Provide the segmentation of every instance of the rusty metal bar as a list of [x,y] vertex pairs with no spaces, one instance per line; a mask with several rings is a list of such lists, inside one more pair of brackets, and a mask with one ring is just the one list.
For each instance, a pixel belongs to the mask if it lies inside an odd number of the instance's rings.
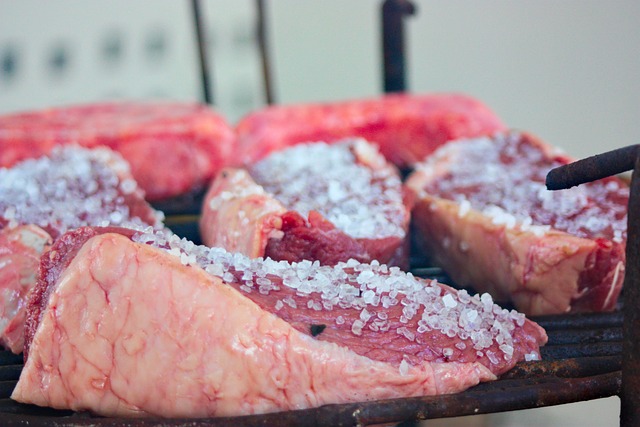
[[386,93],[406,91],[406,75],[405,66],[406,64],[404,28],[404,17],[415,14],[416,10],[414,4],[407,0],[384,0],[382,8],[382,34],[383,56],[384,90]]
[[632,145],[589,157],[554,169],[549,172],[546,179],[546,185],[549,190],[557,190],[570,188],[580,184],[589,182],[631,170],[634,168],[635,161],[638,155],[638,145]]
[[327,405],[312,409],[266,414],[256,416],[228,417],[208,419],[158,419],[88,418],[80,416],[53,418],[8,414],[3,419],[3,425],[8,427],[19,426],[41,426],[68,427],[89,426],[112,427],[148,427],[160,424],[175,426],[206,427],[231,425],[245,427],[278,425],[285,426],[363,426],[488,413],[562,404],[614,396],[620,391],[620,371],[586,378],[552,379],[534,379],[535,387],[528,385],[533,380],[496,382],[494,387],[483,387],[452,395],[420,397],[369,402],[357,404],[335,405]]
[[256,0],[257,22],[257,39],[260,55],[264,89],[265,101],[268,104],[273,104],[275,101],[273,91],[271,69],[271,62],[269,53],[267,19],[265,1],[263,0]]
[[10,365],[15,364],[22,364],[23,362],[23,356],[14,354],[9,351],[0,351],[0,366]]
[[623,336],[623,331],[621,326],[616,327],[606,328],[598,328],[563,330],[552,330],[546,331],[549,337],[549,341],[554,345],[579,344],[597,343],[618,342],[622,342]]
[[625,300],[623,310],[622,377],[621,389],[619,394],[621,401],[620,425],[624,427],[640,426],[640,310],[640,243],[640,165],[640,145],[631,145],[556,168],[547,174],[547,189],[563,189],[633,169],[627,218],[626,269],[623,288]]
[[213,97],[210,82],[210,75],[207,51],[207,44],[205,31],[201,13],[200,3],[199,0],[192,0],[191,5],[194,24],[194,28],[196,33],[199,67],[201,81],[202,101],[208,104],[213,104]]
[[625,295],[623,333],[624,333],[623,350],[622,388],[620,395],[621,403],[621,426],[627,427],[640,425],[640,289],[640,156],[636,150],[635,167],[632,175],[629,204],[626,255],[626,270],[623,288]]
[[568,314],[533,317],[531,318],[546,330],[570,329],[581,328],[597,328],[614,327],[622,325],[623,319],[623,313],[620,311],[613,311],[615,312],[593,313]]
[[622,353],[623,343],[621,342],[595,342],[597,343],[581,344],[571,344],[560,346],[545,346],[540,349],[541,354],[543,359],[559,360],[569,358],[603,356],[610,356]]
[[573,378],[584,377],[619,371],[622,363],[622,356],[619,354],[614,356],[579,358],[575,358],[560,360],[543,360],[529,363],[523,362],[519,363],[513,368],[501,376],[499,380],[517,379],[548,376],[550,375],[562,378]]
[[22,370],[23,364],[16,364],[14,365],[0,366],[0,381],[17,381],[19,377]]

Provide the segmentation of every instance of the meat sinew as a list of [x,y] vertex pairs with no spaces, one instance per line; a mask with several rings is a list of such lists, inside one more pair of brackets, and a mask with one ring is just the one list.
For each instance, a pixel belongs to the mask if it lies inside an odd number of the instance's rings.
[[130,163],[133,176],[144,190],[149,200],[161,200],[204,188],[210,179],[227,163],[232,152],[235,139],[234,131],[223,117],[208,107],[196,104],[171,102],[141,103],[126,102],[82,105],[0,116],[0,166],[9,167],[22,160],[48,154],[54,146],[72,143],[87,147],[106,146],[118,152]]
[[35,278],[40,256],[57,237],[68,230],[87,225],[115,225],[135,228],[162,227],[161,214],[153,210],[144,200],[142,192],[132,178],[127,165],[119,155],[105,148],[91,150],[74,146],[55,148],[51,156],[23,161],[9,169],[0,168],[0,344],[19,354],[23,346],[24,307],[28,293],[35,283]]
[[442,265],[456,283],[490,293],[499,301],[512,300],[517,309],[531,315],[584,311],[612,310],[615,306],[624,278],[628,186],[614,177],[567,190],[555,192],[546,190],[545,177],[550,169],[571,162],[570,158],[530,135],[514,131],[489,138],[479,138],[453,142],[437,151],[411,175],[406,184],[417,196],[413,216],[422,245],[435,262]]
[[424,95],[402,94],[391,94],[376,98],[325,103],[273,106],[249,114],[238,123],[236,130],[242,160],[250,164],[273,152],[295,144],[316,141],[331,142],[350,137],[360,137],[379,145],[381,153],[391,162],[400,167],[410,166],[422,160],[436,148],[448,141],[465,137],[472,137],[492,134],[506,129],[502,122],[486,105],[471,97],[460,94],[432,94]]
[[292,263],[250,258],[156,233],[124,234],[84,227],[64,235],[42,261],[38,285],[30,298],[25,366],[12,396],[16,401],[76,410],[88,410],[107,416],[157,415],[167,417],[199,417],[261,413],[319,406],[323,404],[457,392],[507,371],[518,361],[538,359],[540,346],[546,342],[544,330],[521,314],[497,307],[489,295],[475,296],[377,264],[343,263],[332,267],[310,262]]
[[212,184],[205,199],[200,225],[202,240],[209,246],[220,246],[231,252],[239,252],[251,257],[269,257],[276,260],[299,261],[305,259],[318,260],[323,264],[333,264],[353,258],[362,262],[377,261],[403,266],[407,265],[407,232],[410,216],[410,202],[402,185],[399,173],[395,167],[387,162],[374,146],[361,139],[349,139],[334,144],[318,143],[301,144],[272,154],[246,170],[228,168],[221,172]]

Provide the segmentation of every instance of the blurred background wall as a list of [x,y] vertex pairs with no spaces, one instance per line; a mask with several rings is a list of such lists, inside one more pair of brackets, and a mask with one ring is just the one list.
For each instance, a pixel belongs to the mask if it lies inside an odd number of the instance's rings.
[[[530,131],[579,158],[640,141],[640,0],[480,0],[414,0],[418,14],[407,19],[408,87],[413,92],[464,92],[483,100],[512,127]],[[190,2],[171,0],[0,0],[0,113],[106,99],[160,99],[199,100],[201,92]],[[335,100],[374,96],[382,92],[380,2],[371,0],[281,0],[266,2],[275,99],[279,103]],[[264,91],[255,36],[256,7],[253,0],[202,0],[215,106],[232,121],[265,104]],[[618,425],[619,404],[617,397],[592,402],[464,420],[464,425],[537,425],[607,425]]]
[[[636,0],[536,0],[486,0],[471,2],[464,0],[414,0],[418,13],[407,20],[408,81],[411,92],[462,91],[484,100],[512,127],[527,130],[579,157],[640,141],[640,54],[640,3]],[[200,93],[190,2],[170,0],[61,0],[54,2],[39,0],[0,0],[0,113],[40,107],[106,99],[139,98],[199,99]],[[381,92],[380,2],[371,0],[282,0],[266,2],[276,102],[285,103],[373,96]],[[265,103],[255,36],[255,4],[253,0],[203,0],[203,10],[208,32],[208,48],[216,107],[233,121]]]

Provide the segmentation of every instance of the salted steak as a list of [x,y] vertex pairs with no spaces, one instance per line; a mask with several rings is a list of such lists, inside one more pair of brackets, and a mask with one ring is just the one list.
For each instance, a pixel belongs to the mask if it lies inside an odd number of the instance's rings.
[[506,129],[500,118],[482,102],[467,95],[451,93],[436,93],[432,94],[389,94],[374,98],[329,102],[270,106],[251,113],[241,119],[236,127],[239,158],[249,165],[273,152],[296,144],[317,141],[333,142],[347,138],[360,137],[378,145],[381,152],[389,161],[401,168],[407,168],[422,160],[439,146],[451,140],[492,134]]
[[162,229],[162,214],[152,209],[144,199],[143,193],[131,176],[128,165],[119,155],[105,148],[92,150],[75,146],[68,146],[55,148],[50,156],[22,161],[11,168],[0,168],[0,345],[16,353],[21,353],[23,346],[23,329],[27,296],[34,284],[40,256],[57,237],[71,229],[88,225],[114,225],[141,229],[151,226]]
[[349,139],[331,144],[321,142],[302,144],[272,154],[246,169],[227,168],[216,177],[207,193],[200,222],[200,230],[203,241],[209,246],[217,246],[252,257],[266,257],[285,261],[317,260],[324,264],[333,264],[353,258],[362,262],[372,261],[408,267],[408,244],[407,235],[412,201],[403,187],[398,170],[384,159],[375,146],[362,139]]
[[203,189],[217,172],[230,161],[235,141],[235,133],[223,116],[206,106],[194,103],[180,102],[108,102],[61,107],[4,115],[0,116],[0,167],[10,167],[23,160],[48,155],[55,146],[75,144],[87,147],[105,146],[119,153],[129,162],[133,176],[144,191],[148,200],[158,201],[172,198]]
[[545,188],[545,177],[549,170],[572,161],[569,157],[529,134],[514,131],[490,137],[455,141],[438,150],[409,177],[406,184],[417,195],[413,218],[423,248],[435,263],[442,265],[456,283],[490,293],[499,301],[512,301],[517,309],[531,315],[586,311],[603,311],[615,308],[624,277],[627,212],[629,189],[620,179],[613,177],[567,190],[552,192]]
[[432,281],[425,281],[380,264],[343,263],[332,267],[310,262],[292,263],[250,258],[156,233],[120,234],[110,230],[84,228],[65,234],[43,260],[38,286],[30,299],[26,363],[12,398],[21,402],[113,416],[201,417],[252,414],[307,408],[326,404],[457,392],[506,372],[518,361],[539,359],[539,346],[547,342],[544,330],[521,314],[497,307],[488,294],[471,296]]

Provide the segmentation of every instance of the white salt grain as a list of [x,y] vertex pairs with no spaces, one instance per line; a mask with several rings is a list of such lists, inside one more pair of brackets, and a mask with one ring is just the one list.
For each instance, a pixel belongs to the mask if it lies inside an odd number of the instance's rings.
[[[405,209],[402,199],[401,179],[393,167],[384,167],[384,158],[369,144],[363,140],[351,139],[329,145],[321,142],[297,145],[270,155],[253,166],[251,173],[254,179],[268,192],[274,195],[282,204],[304,216],[311,211],[318,211],[338,228],[354,238],[365,238],[404,237],[405,231],[402,227]],[[372,169],[358,162],[354,152],[362,149],[362,144],[370,146],[371,152],[367,151],[367,156],[375,156],[379,161],[373,161],[379,169]]]
[[[121,181],[120,174],[129,172],[128,164],[116,153],[104,148],[88,149],[75,146],[56,147],[49,156],[22,161],[11,168],[0,168],[0,210],[2,217],[11,224],[36,224],[42,227],[48,227],[61,234],[71,229],[89,225],[100,226],[115,225],[141,230],[149,226],[137,217],[132,217],[121,193],[128,195],[138,192],[141,199],[143,194],[132,179],[126,178]],[[152,225],[159,228],[161,225],[162,213],[154,212],[157,221]]]
[[[519,227],[541,237],[552,228],[580,237],[594,238],[601,237],[620,242],[626,240],[627,206],[629,188],[614,180],[600,180],[564,190],[556,191],[547,190],[545,182],[547,172],[562,164],[551,154],[547,154],[516,132],[510,132],[490,138],[486,137],[454,141],[441,147],[415,168],[436,177],[421,192],[459,202],[458,216],[463,217],[472,208],[490,217],[493,223],[509,229]],[[464,164],[464,167],[452,167],[456,164]],[[445,169],[442,165],[451,165]]]
[[[393,332],[411,342],[415,342],[417,335],[437,331],[448,337],[463,340],[454,344],[458,349],[474,348],[482,358],[488,348],[494,356],[508,361],[514,352],[513,331],[526,320],[520,313],[503,309],[495,304],[489,294],[471,296],[465,291],[443,290],[436,281],[422,281],[396,267],[384,268],[377,263],[363,264],[353,261],[332,266],[322,266],[316,262],[303,261],[298,263],[276,262],[270,259],[250,259],[240,254],[231,254],[222,249],[195,245],[188,240],[151,230],[137,234],[134,240],[153,245],[194,265],[198,265],[209,273],[229,283],[235,283],[242,292],[250,292],[257,286],[260,294],[269,295],[276,286],[286,293],[274,303],[278,311],[287,306],[298,309],[296,298],[305,310],[319,311],[346,310],[356,315],[349,329],[354,335],[361,336],[365,327],[372,332],[384,333],[394,326]],[[339,326],[347,323],[345,317],[338,311],[334,322]],[[391,311],[386,309],[401,303],[402,310]]]

